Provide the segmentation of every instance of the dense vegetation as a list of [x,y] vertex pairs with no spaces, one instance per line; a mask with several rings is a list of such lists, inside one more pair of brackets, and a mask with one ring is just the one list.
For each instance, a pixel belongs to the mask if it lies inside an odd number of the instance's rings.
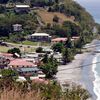
[[92,31],[94,27],[95,23],[91,15],[83,8],[78,4],[72,0],[64,0],[64,3],[58,4],[53,5],[50,9],[49,7],[49,11],[52,12],[52,11],[54,12],[58,12],[63,13],[67,16],[73,16],[75,17],[74,22],[76,23],[71,22],[67,21],[69,22],[64,22],[62,26],[58,25],[57,24],[53,26],[54,28],[52,29],[52,26],[51,29],[53,30],[54,30],[54,31],[53,35],[55,32],[56,36],[57,34],[62,37],[69,36],[74,36],[78,35],[78,36],[82,35],[86,35],[86,33],[89,37],[88,38],[92,35]]
[[[92,31],[95,25],[95,23],[91,15],[83,8],[78,4],[72,0],[63,0],[61,3],[60,0],[0,0],[1,5],[0,6],[0,38],[2,39],[7,38],[4,40],[14,42],[21,42],[26,39],[27,35],[31,34],[36,31],[37,27],[40,27],[39,31],[48,33],[53,37],[68,37],[68,40],[64,43],[61,42],[53,45],[52,48],[55,52],[59,52],[62,53],[62,59],[64,64],[68,63],[74,59],[74,55],[77,53],[77,49],[81,49],[84,44],[91,41],[93,38],[93,31]],[[75,86],[69,87],[71,86],[66,86],[66,90],[62,92],[61,86],[57,83],[53,81],[48,84],[38,83],[40,84],[35,83],[30,80],[26,82],[20,83],[15,81],[16,77],[17,77],[17,73],[12,71],[13,70],[2,70],[1,72],[3,76],[0,80],[0,100],[4,100],[9,97],[9,100],[20,100],[18,99],[25,100],[34,100],[35,97],[35,100],[86,100],[90,96],[88,92],[84,89],[79,86],[73,85]],[[72,18],[74,20],[72,21],[65,21],[61,23],[60,22],[59,16],[55,15],[53,19],[53,23],[48,23],[41,27],[38,21],[37,16],[41,19],[41,16],[38,16],[37,12],[32,9],[29,13],[19,14],[15,13],[14,8],[10,8],[10,7],[7,8],[5,4],[18,2],[23,3],[28,2],[30,1],[31,8],[32,7],[43,7],[43,9],[45,9],[45,7],[48,12],[57,12],[62,13],[68,17]],[[57,60],[52,56],[48,57],[46,54],[42,60],[42,63],[40,67],[45,74],[47,78],[51,78],[57,73],[57,69],[58,65]],[[21,24],[23,29],[21,32],[14,32],[13,29],[13,24]],[[16,48],[14,48],[7,51],[10,53],[14,54],[17,52],[20,56],[21,52]],[[80,38],[78,41],[72,42],[71,39],[72,36],[79,36]],[[40,47],[35,51],[39,53],[44,51],[43,50],[41,47]],[[37,95],[34,97],[33,93]],[[8,97],[5,96],[9,95],[8,96]]]
[[[74,22],[68,21],[63,22],[63,24],[61,25],[58,24],[59,20],[59,16],[54,16],[53,21],[54,21],[53,25],[48,24],[41,28],[42,33],[44,31],[52,35],[52,36],[55,35],[61,37],[78,36],[82,35],[86,37],[84,38],[91,37],[93,35],[92,32],[93,29],[95,24],[93,19],[91,15],[83,8],[78,4],[72,0],[63,0],[62,2],[59,0],[25,0],[1,0],[0,3],[6,3],[12,2],[14,4],[15,2],[19,2],[23,3],[30,1],[30,3],[32,6],[32,7],[36,6],[41,7],[39,6],[46,7],[44,6],[48,7],[48,11],[51,12],[59,12],[64,14],[69,17],[74,16]],[[37,15],[36,11],[32,10],[28,13],[26,14],[16,14],[12,8],[11,10],[7,8],[6,7],[5,5],[0,5],[0,36],[2,37],[6,37],[10,40],[14,42],[18,41],[22,41],[26,38],[23,38],[29,34],[32,34],[36,29],[39,24],[37,18],[38,15]],[[17,23],[22,25],[23,27],[23,31],[18,33],[13,32],[13,28],[12,25]],[[39,17],[41,17],[40,15]],[[51,4],[53,5],[50,5]]]
[[90,96],[90,94],[84,89],[80,86],[78,86],[73,83],[70,86],[69,83],[65,83],[65,85],[66,89],[62,91],[61,87],[57,82],[53,81],[49,81],[48,84],[44,84],[44,82],[36,83],[38,82],[28,80],[27,82],[17,82],[15,81],[17,77],[17,73],[14,71],[6,69],[7,70],[2,70],[1,72],[3,76],[2,77],[0,80],[0,100],[7,100],[5,99],[10,100],[87,100]]
[[46,78],[51,78],[55,76],[53,75],[56,75],[58,67],[58,62],[57,61],[53,56],[52,54],[49,58],[47,54],[45,54],[44,58],[42,60],[43,63],[40,67],[46,76]]

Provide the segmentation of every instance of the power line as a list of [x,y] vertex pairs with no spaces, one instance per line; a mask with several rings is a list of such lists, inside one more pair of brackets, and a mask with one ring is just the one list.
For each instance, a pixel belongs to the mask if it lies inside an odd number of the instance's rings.
[[[97,45],[91,45],[83,48],[87,48],[96,47],[100,46],[100,44],[99,42]],[[98,45],[98,44],[99,44],[99,45]]]
[[84,65],[77,66],[73,68],[67,68],[59,70],[58,71],[58,72],[61,71],[73,69],[78,68],[82,68],[86,66],[90,66],[91,65],[100,63],[100,62],[94,62],[96,63],[92,63]]

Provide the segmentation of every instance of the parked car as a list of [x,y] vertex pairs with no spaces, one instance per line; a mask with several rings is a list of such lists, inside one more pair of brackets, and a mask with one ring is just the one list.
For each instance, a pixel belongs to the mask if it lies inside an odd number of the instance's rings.
[[4,46],[8,47],[7,43],[3,42],[0,42],[0,45],[3,46]]

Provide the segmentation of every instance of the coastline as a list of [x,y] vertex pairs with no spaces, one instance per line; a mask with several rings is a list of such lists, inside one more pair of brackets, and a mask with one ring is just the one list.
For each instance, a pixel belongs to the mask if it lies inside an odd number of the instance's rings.
[[[86,49],[90,51],[89,52],[85,52],[81,54],[78,54],[76,55],[74,60],[70,63],[66,65],[59,66],[58,68],[58,72],[56,76],[58,81],[61,83],[59,84],[63,84],[67,82],[71,83],[73,82],[79,85],[81,85],[89,91],[92,96],[89,100],[96,100],[97,97],[96,96],[94,92],[94,87],[93,83],[95,79],[95,77],[93,71],[93,67],[92,65],[84,67],[85,66],[83,65],[87,65],[93,63],[95,55],[94,56],[93,51],[96,49],[92,47],[93,48]],[[94,40],[90,43],[88,44],[91,45],[97,45],[95,44],[99,41],[98,40]],[[79,66],[83,66],[83,67],[77,67]]]
[[[98,77],[97,74],[96,70],[95,72],[96,64],[93,64],[92,69],[92,70],[94,74],[95,79],[94,80],[93,82],[94,86],[93,90],[97,97],[96,98],[97,100],[100,99],[99,97],[98,99],[99,95],[96,90],[96,85],[95,84],[97,79],[95,78]],[[93,62],[94,63],[98,62],[97,61],[97,57],[100,56],[98,54],[94,57]]]
[[[98,69],[98,65],[100,63],[97,64],[93,64],[93,66],[92,70],[94,74],[95,80],[93,81],[94,87],[93,89],[95,94],[96,94],[97,97],[96,100],[100,100],[100,93],[99,95],[100,91],[99,85],[100,87],[99,83],[100,85],[100,76],[99,76],[97,71],[95,70]],[[98,57],[100,57],[100,54],[96,54],[96,55],[93,60],[93,63],[100,62],[100,59],[98,62]],[[99,71],[100,70],[98,70],[98,71]]]

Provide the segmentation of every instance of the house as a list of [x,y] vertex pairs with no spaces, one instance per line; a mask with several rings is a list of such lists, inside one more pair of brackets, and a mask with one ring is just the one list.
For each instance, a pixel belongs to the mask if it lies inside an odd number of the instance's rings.
[[13,54],[9,53],[0,53],[0,57],[1,56],[7,59],[13,58]]
[[8,65],[10,61],[3,56],[0,55],[0,69],[3,69],[7,67],[7,63]]
[[38,61],[39,61],[39,57],[37,53],[27,53],[23,55],[22,54],[22,59],[23,59],[27,61],[31,62],[37,65]]
[[15,59],[9,62],[11,63],[8,64],[8,68],[9,67],[13,69],[24,67],[24,68],[29,67],[37,66],[34,64],[34,63],[26,61],[27,60],[21,59]]
[[78,36],[73,36],[71,39],[71,41],[75,41],[79,40],[80,37]]
[[43,51],[44,53],[53,54],[53,50],[49,48],[45,47],[44,46]]
[[67,38],[55,38],[51,40],[53,44],[54,43],[65,42],[67,41]]
[[8,64],[8,68],[10,68],[16,71],[17,71],[20,76],[24,76],[28,77],[33,76],[38,76],[38,71],[40,71],[39,67],[38,69],[37,66],[37,65],[31,62],[27,61],[24,59],[15,59],[9,62],[11,63]]
[[30,77],[28,76],[38,77],[38,71],[41,70],[36,67],[28,67],[26,68],[18,68],[14,69],[19,73],[20,76],[27,76]]
[[49,34],[45,33],[35,33],[33,34],[29,37],[31,41],[38,42],[50,42],[51,40],[51,36]]
[[28,13],[30,10],[30,6],[28,5],[16,5],[15,8],[15,12],[18,13]]
[[15,59],[13,58],[13,54],[7,53],[0,53],[0,68],[4,68],[8,66],[7,65],[11,62],[9,61]]
[[22,25],[20,24],[14,24],[13,26],[13,30],[14,32],[18,32],[22,31]]

